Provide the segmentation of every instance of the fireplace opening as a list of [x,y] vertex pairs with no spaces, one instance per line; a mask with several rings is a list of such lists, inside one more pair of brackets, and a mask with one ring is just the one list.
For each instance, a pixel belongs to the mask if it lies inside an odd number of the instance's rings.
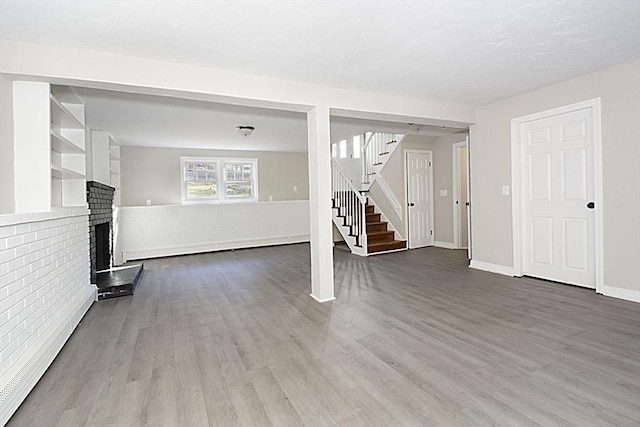
[[96,270],[99,271],[109,269],[111,266],[110,260],[111,256],[110,245],[110,223],[104,223],[95,225],[96,253]]

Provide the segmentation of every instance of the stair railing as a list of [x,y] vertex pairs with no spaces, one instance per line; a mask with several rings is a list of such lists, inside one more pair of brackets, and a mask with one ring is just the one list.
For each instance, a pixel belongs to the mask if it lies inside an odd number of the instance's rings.
[[333,207],[339,209],[339,216],[343,218],[344,223],[341,225],[349,227],[349,235],[355,238],[355,245],[363,248],[367,248],[366,219],[365,207],[366,205],[366,198],[360,194],[359,190],[354,186],[335,159],[332,159],[332,191]]
[[388,144],[397,142],[402,135],[390,133],[378,132],[368,132],[365,136],[365,143],[362,148],[363,170],[363,184],[368,184],[373,182],[374,166],[383,164],[383,156],[389,154]]

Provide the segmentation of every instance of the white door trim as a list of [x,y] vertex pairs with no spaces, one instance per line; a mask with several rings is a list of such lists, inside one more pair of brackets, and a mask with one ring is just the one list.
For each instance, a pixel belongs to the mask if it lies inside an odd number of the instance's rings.
[[[468,152],[468,143],[466,139],[464,141],[452,144],[453,182],[452,190],[453,218],[453,245],[454,249],[461,249],[460,239],[461,241],[460,230],[460,225],[459,210],[462,206],[455,203],[459,198],[459,162],[458,149],[462,147],[467,147],[467,170],[469,157]],[[468,199],[468,190],[469,186],[467,182],[467,201]],[[467,171],[467,177],[469,176],[468,169]]]
[[430,217],[429,229],[433,231],[432,241],[435,242],[434,208],[433,177],[433,152],[429,150],[405,149],[403,150],[404,164],[404,211],[405,233],[407,240],[407,248],[410,249],[409,221],[408,202],[408,153],[429,154],[430,158],[431,166],[429,169],[429,182],[431,198],[430,211],[429,213]]
[[596,292],[602,294],[603,280],[603,218],[601,132],[601,102],[600,97],[585,101],[517,118],[511,119],[511,167],[513,246],[513,256],[514,276],[523,276],[523,257],[524,253],[522,249],[523,217],[523,204],[521,186],[521,165],[520,160],[521,154],[520,145],[521,129],[523,125],[529,122],[586,109],[591,109],[593,128],[594,190],[594,199],[596,206],[595,213],[595,234],[594,238],[595,250],[595,270]]

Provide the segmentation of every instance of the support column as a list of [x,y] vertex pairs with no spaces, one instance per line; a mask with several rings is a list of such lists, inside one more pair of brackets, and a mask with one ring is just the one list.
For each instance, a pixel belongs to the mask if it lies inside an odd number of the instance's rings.
[[311,297],[321,302],[334,300],[333,249],[332,218],[331,211],[331,176],[330,123],[329,108],[325,106],[316,106],[307,114],[308,134],[309,181],[310,229],[311,267]]

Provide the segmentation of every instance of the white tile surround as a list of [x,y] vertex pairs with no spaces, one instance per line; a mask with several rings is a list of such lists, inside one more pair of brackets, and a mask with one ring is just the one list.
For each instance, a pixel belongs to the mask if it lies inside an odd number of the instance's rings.
[[97,288],[90,284],[88,214],[87,208],[60,208],[50,212],[0,215],[0,425],[4,424],[44,373],[95,299]]
[[176,205],[129,207],[119,208],[117,214],[120,218],[119,233],[122,238],[122,247],[124,260],[140,259],[230,249],[303,242],[309,242],[309,200],[291,201],[190,205]]

